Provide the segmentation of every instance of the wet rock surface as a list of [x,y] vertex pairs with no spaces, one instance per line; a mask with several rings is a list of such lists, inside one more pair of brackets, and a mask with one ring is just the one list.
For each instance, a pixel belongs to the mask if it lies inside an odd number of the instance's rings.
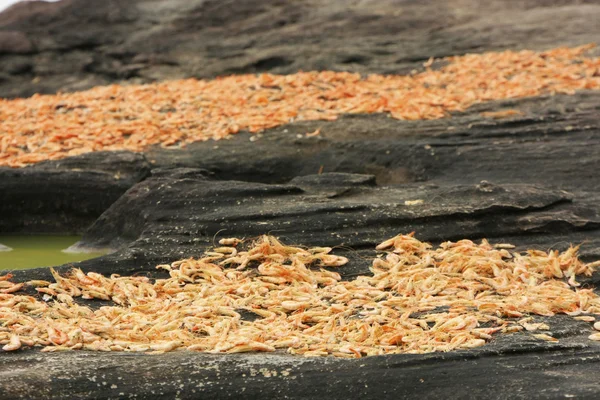
[[[350,264],[340,269],[345,280],[367,272],[377,243],[398,233],[415,232],[420,239],[435,242],[466,238],[515,243],[519,249],[564,249],[571,243],[583,243],[581,254],[586,261],[600,259],[600,93],[583,92],[573,96],[544,97],[482,104],[445,120],[402,122],[381,115],[348,115],[336,121],[295,122],[254,136],[243,132],[226,141],[197,143],[181,149],[153,148],[141,155],[124,152],[88,154],[20,169],[0,168],[0,233],[82,233],[81,249],[112,247],[112,254],[77,264],[81,269],[105,273],[161,275],[153,266],[184,257],[197,256],[223,236],[253,237],[268,232],[291,244],[339,246],[334,251],[350,258]],[[158,79],[267,71],[279,73],[316,69],[401,73],[417,68],[430,57],[508,48],[543,48],[599,41],[599,2],[525,1],[507,7],[505,2],[320,2],[114,1],[65,0],[54,4],[36,2],[21,4],[0,15],[0,96],[9,97],[82,88],[123,80],[142,82]],[[600,347],[586,338],[593,331],[589,323],[558,316],[537,319],[548,323],[559,343],[547,343],[526,332],[496,337],[487,345],[476,350],[424,355],[395,355],[353,360],[295,357],[284,354],[208,355],[181,351],[159,355],[84,352],[42,353],[35,349],[0,354],[0,398],[227,398],[231,397],[330,398],[415,398],[596,398],[600,389],[596,377],[600,369]],[[17,280],[50,278],[47,268],[13,272]],[[522,114],[503,119],[483,118],[482,112],[515,109]],[[594,275],[585,284],[599,285],[600,277]],[[320,135],[308,137],[319,127]]]

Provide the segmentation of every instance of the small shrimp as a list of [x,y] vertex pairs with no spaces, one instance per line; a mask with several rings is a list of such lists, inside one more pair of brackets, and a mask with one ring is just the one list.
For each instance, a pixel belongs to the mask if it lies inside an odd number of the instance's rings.
[[465,348],[467,349],[480,347],[486,344],[486,341],[483,339],[474,339],[467,341],[467,342],[460,345],[461,348]]
[[[534,334],[533,336],[539,339],[541,339],[550,342],[559,342],[559,340],[549,335],[545,334]],[[590,339],[592,335],[593,336],[592,334],[590,337]],[[600,340],[599,338],[598,340]]]
[[588,339],[596,341],[600,341],[600,332],[592,334],[589,336],[588,335]]
[[[19,291],[23,286],[25,284],[21,283],[17,283],[15,284],[7,285],[7,287],[2,289],[0,289],[0,293],[6,293],[4,294],[13,293]],[[9,283],[11,282],[6,282]]]
[[82,285],[90,286],[98,284],[100,282],[96,279],[94,279],[87,275],[80,269],[74,269],[73,268],[72,273],[79,283],[84,284]]
[[53,343],[57,345],[61,345],[67,342],[69,338],[68,337],[65,333],[59,330],[52,327],[47,327],[48,339]]
[[52,296],[57,296],[58,294],[55,290],[48,288],[36,288],[36,291],[42,293]]
[[309,307],[309,303],[305,302],[297,301],[282,301],[281,304],[282,308],[286,309],[291,311],[296,310],[303,308]]
[[388,248],[394,246],[395,240],[396,242],[396,237],[394,237],[383,242],[376,246],[376,250],[383,250]]
[[[572,319],[588,322],[595,322],[595,317],[589,316],[577,316]],[[596,328],[595,325],[594,328]],[[600,330],[599,328],[598,330]],[[599,327],[600,329],[600,326]]]
[[217,247],[219,248],[214,248],[211,253],[229,254],[229,255],[233,257],[237,255],[237,249],[236,249],[233,247]]
[[14,334],[10,336],[10,342],[1,348],[5,351],[13,351],[18,350],[21,346],[22,345],[20,339],[18,335]]
[[61,293],[56,296],[58,301],[63,303],[72,304],[74,303],[73,297],[65,293]]
[[26,281],[26,285],[36,287],[46,287],[50,285],[51,283],[51,282],[43,280],[31,280],[27,282]]
[[263,351],[268,352],[275,351],[275,348],[266,344],[254,341],[251,341],[247,343],[238,344],[224,351],[226,353],[240,353],[244,352]]
[[233,238],[224,238],[219,240],[219,244],[227,246],[237,246],[238,244],[243,242],[243,239]]
[[342,266],[348,263],[349,260],[345,257],[326,254],[319,257],[322,261],[323,265],[331,267],[337,267]]
[[514,249],[515,247],[515,246],[511,244],[500,243],[498,244],[494,244],[493,248],[494,247],[496,249]]
[[78,346],[77,345],[72,347],[66,346],[47,346],[40,350],[42,352],[56,352],[73,351],[71,350],[82,348],[82,344],[80,342]]
[[152,343],[149,345],[154,354],[155,354],[172,351],[176,349],[181,346],[181,342],[179,341],[169,341],[171,342],[156,343]]
[[150,350],[150,345],[146,344],[129,344],[126,349],[126,351],[137,352],[145,352],[149,350]]

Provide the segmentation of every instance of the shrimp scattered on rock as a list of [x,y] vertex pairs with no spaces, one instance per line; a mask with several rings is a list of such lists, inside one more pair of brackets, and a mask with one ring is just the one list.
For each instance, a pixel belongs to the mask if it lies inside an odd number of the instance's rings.
[[[208,80],[188,79],[141,85],[110,85],[79,92],[50,95],[36,95],[26,99],[0,100],[0,166],[19,167],[49,159],[53,160],[95,151],[126,150],[140,152],[153,145],[168,147],[181,147],[193,142],[224,138],[244,130],[256,133],[295,121],[334,120],[344,114],[388,113],[392,118],[403,120],[440,119],[465,110],[475,104],[496,100],[522,98],[546,94],[572,94],[579,90],[600,90],[600,57],[586,57],[585,53],[593,44],[572,48],[557,48],[542,52],[522,50],[471,54],[446,58],[447,66],[434,71],[425,63],[426,71],[412,75],[361,75],[353,73],[328,71],[299,73],[287,75],[260,74],[237,75]],[[519,111],[508,110],[483,114],[493,118],[517,116]],[[319,135],[319,128],[307,136]]]
[[[422,353],[476,348],[484,345],[496,335],[522,331],[546,331],[532,334],[536,338],[554,342],[546,322],[535,322],[534,317],[567,314],[583,321],[593,322],[600,313],[600,297],[590,288],[580,289],[576,277],[591,275],[600,263],[585,264],[577,258],[577,246],[563,252],[531,250],[524,253],[510,252],[511,245],[494,246],[484,240],[479,244],[466,240],[442,243],[437,249],[410,234],[393,237],[377,246],[381,253],[373,260],[370,273],[345,282],[337,271],[350,260],[332,253],[332,248],[288,246],[272,236],[263,236],[254,240],[226,239],[199,259],[190,258],[156,266],[169,276],[155,280],[139,276],[104,275],[75,269],[62,275],[52,269],[55,282],[37,281],[28,283],[52,300],[46,301],[16,293],[22,284],[12,282],[10,274],[0,277],[0,283],[9,291],[0,293],[0,344],[5,352],[31,346],[41,346],[44,352],[82,350],[161,353],[180,350],[214,353],[271,352],[279,349],[308,357],[325,356],[348,358],[397,353]],[[99,299],[111,302],[96,309],[78,304],[78,298]],[[600,340],[600,333],[590,334],[590,340]],[[257,315],[251,321],[242,317],[248,313]]]

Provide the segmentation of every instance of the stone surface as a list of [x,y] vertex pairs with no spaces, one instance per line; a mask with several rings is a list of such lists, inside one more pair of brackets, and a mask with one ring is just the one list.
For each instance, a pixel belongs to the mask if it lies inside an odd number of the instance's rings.
[[[600,190],[596,171],[598,167],[600,94],[584,93],[573,97],[561,96],[485,105],[447,120],[404,122],[380,116],[352,116],[332,122],[297,123],[271,130],[252,142],[246,133],[226,141],[201,143],[176,151],[156,148],[139,157],[123,152],[121,166],[108,153],[51,162],[14,172],[79,169],[78,173],[99,169],[112,176],[117,170],[130,177],[127,190],[85,232],[80,248],[113,247],[114,253],[77,264],[81,269],[110,273],[162,276],[155,264],[198,255],[221,237],[236,236],[251,237],[270,232],[288,243],[338,246],[336,253],[348,256],[352,262],[340,269],[345,280],[367,272],[375,244],[400,232],[416,231],[419,238],[433,242],[466,238],[516,243],[519,248],[565,248],[571,243],[582,243],[582,257],[587,260],[600,260]],[[307,359],[278,353],[219,356],[179,352],[156,356],[133,354],[76,352],[61,354],[42,354],[36,349],[0,355],[6,367],[0,367],[0,398],[40,398],[74,396],[83,398],[230,397],[348,398],[360,395],[364,398],[424,396],[428,398],[535,398],[594,397],[600,389],[594,377],[600,370],[600,347],[586,338],[592,331],[590,324],[559,316],[545,319],[560,342],[551,345],[524,333],[498,337],[481,349],[441,354],[383,356],[359,360]],[[525,115],[503,120],[486,120],[478,113],[508,107],[520,109]],[[48,269],[13,271],[16,279],[49,279]],[[600,276],[594,275],[585,283],[600,285]],[[318,127],[322,127],[319,137],[304,137]]]
[[[600,107],[600,92],[588,92],[570,96],[558,96],[496,102],[476,106],[451,118],[429,121],[399,121],[384,115],[350,115],[333,122],[315,121],[296,123],[269,130],[264,136],[253,136],[240,134],[230,140],[210,141],[193,144],[179,150],[152,149],[145,154],[152,166],[177,166],[207,169],[220,179],[232,179],[261,182],[286,182],[297,176],[328,172],[349,172],[375,175],[379,184],[401,184],[411,182],[472,183],[487,180],[497,183],[536,183],[568,189],[597,191],[600,180],[596,179],[600,163],[597,153]],[[516,109],[524,115],[498,120],[481,117],[481,111]],[[306,133],[313,132],[318,127],[322,133],[314,137],[305,137]]]
[[[2,397],[7,399],[54,398],[136,398],[143,399],[166,398],[194,399],[201,398],[247,398],[346,399],[350,398],[449,399],[479,398],[510,399],[596,398],[598,391],[597,374],[600,370],[600,346],[591,344],[582,336],[565,344],[551,345],[541,344],[524,334],[519,338],[505,338],[483,349],[442,354],[385,356],[354,360],[293,357],[281,354],[241,355],[205,355],[185,352],[169,353],[159,356],[139,354],[92,354],[85,352],[37,354],[31,351],[9,354],[3,357],[11,367],[0,368],[0,377],[11,380],[11,384],[2,384]],[[590,328],[580,322],[580,332]]]
[[[466,238],[515,243],[520,248],[563,249],[571,243],[584,243],[580,251],[585,260],[600,260],[600,93],[579,93],[574,96],[543,97],[483,104],[447,119],[432,121],[396,121],[384,115],[354,115],[331,122],[314,121],[290,124],[253,136],[243,132],[227,141],[197,143],[176,151],[153,147],[143,154],[95,153],[18,169],[0,169],[0,233],[85,233],[79,248],[113,247],[114,253],[78,264],[82,269],[109,273],[160,275],[154,265],[200,254],[220,237],[272,234],[291,244],[337,245],[336,252],[350,257],[350,264],[340,269],[345,279],[367,273],[374,246],[384,238],[414,230],[420,239],[434,242]],[[158,79],[267,71],[281,73],[314,69],[329,69],[400,74],[419,67],[430,57],[511,48],[541,49],[561,45],[576,45],[600,40],[600,4],[596,1],[529,0],[517,2],[460,0],[439,1],[235,1],[197,0],[150,1],[63,0],[57,3],[32,2],[16,5],[0,16],[0,97],[11,97],[83,88],[117,81],[144,82]],[[181,352],[159,355],[76,352],[51,354],[32,349],[0,354],[0,399],[30,398],[358,398],[597,398],[600,391],[596,376],[600,369],[600,347],[586,338],[592,331],[590,324],[558,316],[546,319],[559,343],[549,344],[524,333],[495,337],[491,343],[477,350],[425,355],[400,355],[351,360],[294,357],[283,354],[209,355]],[[15,32],[32,45],[21,51],[6,50],[6,32]],[[50,278],[47,268],[13,272],[17,280]],[[516,109],[523,114],[499,120],[481,117],[480,112]],[[600,285],[600,274],[595,274],[585,284]],[[319,136],[305,137],[320,127]]]
[[[124,250],[104,258],[102,268],[110,271],[111,260],[118,260],[120,269],[129,257],[132,268],[149,269],[162,260],[197,255],[217,237],[252,237],[271,232],[294,243],[309,245],[346,246],[355,249],[372,249],[380,242],[401,232],[417,231],[420,239],[434,241],[491,236],[519,236],[534,232],[541,236],[545,233],[568,233],[597,226],[600,222],[595,206],[586,202],[573,201],[573,195],[566,192],[528,185],[496,185],[492,184],[439,186],[430,184],[407,184],[400,187],[374,187],[350,181],[331,186],[327,174],[306,177],[296,184],[269,184],[209,180],[202,176],[180,177],[176,168],[174,176],[152,177],[134,186],[106,211],[85,233],[81,244],[101,248],[118,248],[124,244],[129,244]],[[413,200],[421,200],[422,204],[410,205]],[[559,219],[562,226],[558,230],[555,224]],[[90,265],[100,264],[91,260]]]
[[148,164],[142,155],[123,152],[108,153],[98,152],[56,161],[43,162],[30,167],[20,169],[0,168],[0,233],[47,233],[80,234],[106,209],[134,184],[145,177],[149,172]]
[[[366,73],[408,73],[432,56],[439,57],[489,50],[516,49],[543,49],[560,45],[576,45],[599,41],[597,22],[600,18],[600,4],[596,1],[532,0],[507,3],[501,0],[479,1],[475,0],[419,1],[385,0],[350,1],[276,0],[171,0],[167,1],[145,0],[63,0],[57,3],[31,2],[16,5],[0,14],[0,74],[11,73],[12,78],[0,81],[0,97],[29,96],[36,92],[49,93],[81,89],[122,80],[139,82],[188,77],[206,78],[224,74],[265,72],[286,73],[298,71],[330,69]],[[14,62],[26,51],[30,67],[15,75]],[[20,35],[18,40],[3,40],[4,35]]]
[[0,54],[17,54],[28,53],[32,52],[33,48],[32,44],[27,38],[23,32],[15,31],[0,31]]

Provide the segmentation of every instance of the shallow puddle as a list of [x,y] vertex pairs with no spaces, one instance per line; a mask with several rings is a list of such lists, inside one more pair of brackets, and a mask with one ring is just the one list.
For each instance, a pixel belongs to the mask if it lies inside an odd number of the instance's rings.
[[103,255],[105,253],[66,253],[62,251],[81,239],[77,236],[0,236],[0,251],[2,248],[1,244],[13,250],[0,252],[0,270],[13,269],[22,269],[51,266],[55,266],[71,262],[77,262]]

